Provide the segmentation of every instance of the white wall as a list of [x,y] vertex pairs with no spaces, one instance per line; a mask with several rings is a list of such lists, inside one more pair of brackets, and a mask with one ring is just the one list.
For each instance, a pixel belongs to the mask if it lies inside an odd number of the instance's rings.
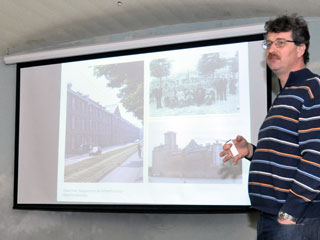
[[[126,214],[104,213],[60,212],[13,210],[13,179],[14,159],[15,107],[16,67],[12,65],[6,65],[0,63],[0,150],[1,154],[0,161],[0,233],[1,239],[10,240],[52,240],[56,239],[63,240],[97,240],[101,239],[120,240],[196,240],[234,240],[250,240],[256,238],[256,229],[257,213],[211,214]],[[153,29],[154,35],[158,35],[197,29],[234,25],[232,21],[225,22],[185,25]],[[314,71],[320,72],[320,54],[316,43],[320,42],[320,37],[317,31],[317,26],[320,22],[320,19],[311,19],[310,24],[313,45],[310,50],[312,63],[310,65]],[[112,38],[129,39],[134,37],[136,33],[126,33]],[[238,21],[239,24],[264,22],[264,19]],[[150,29],[145,32],[141,31],[136,35],[150,34]]]

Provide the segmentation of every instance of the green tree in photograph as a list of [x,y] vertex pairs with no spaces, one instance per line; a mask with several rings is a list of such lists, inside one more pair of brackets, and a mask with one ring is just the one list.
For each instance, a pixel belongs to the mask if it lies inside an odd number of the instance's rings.
[[100,77],[104,76],[107,82],[106,86],[119,89],[118,97],[124,108],[129,112],[133,113],[136,118],[143,121],[144,109],[143,111],[144,102],[143,104],[144,90],[143,86],[144,80],[144,64],[141,60],[136,62],[132,62],[113,64],[101,65],[95,66],[93,70],[96,77]]

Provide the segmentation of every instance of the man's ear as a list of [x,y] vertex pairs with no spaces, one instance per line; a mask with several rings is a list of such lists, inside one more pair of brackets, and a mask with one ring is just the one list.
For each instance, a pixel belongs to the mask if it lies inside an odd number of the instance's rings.
[[305,44],[301,44],[297,46],[297,49],[298,57],[302,57],[304,54],[306,50],[306,45]]

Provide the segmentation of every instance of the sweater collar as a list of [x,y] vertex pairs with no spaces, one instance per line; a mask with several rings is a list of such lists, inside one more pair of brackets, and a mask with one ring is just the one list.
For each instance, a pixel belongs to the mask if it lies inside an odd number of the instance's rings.
[[314,75],[312,73],[308,68],[304,68],[302,69],[297,71],[291,72],[290,73],[287,81],[284,88],[290,86],[300,85],[299,84],[300,82],[305,79],[310,78]]

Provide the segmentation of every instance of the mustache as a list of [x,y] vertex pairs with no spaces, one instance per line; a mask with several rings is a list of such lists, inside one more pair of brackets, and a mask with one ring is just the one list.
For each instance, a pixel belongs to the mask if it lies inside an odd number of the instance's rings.
[[269,53],[268,55],[268,59],[270,59],[275,58],[280,59],[280,56],[278,54],[274,53]]

